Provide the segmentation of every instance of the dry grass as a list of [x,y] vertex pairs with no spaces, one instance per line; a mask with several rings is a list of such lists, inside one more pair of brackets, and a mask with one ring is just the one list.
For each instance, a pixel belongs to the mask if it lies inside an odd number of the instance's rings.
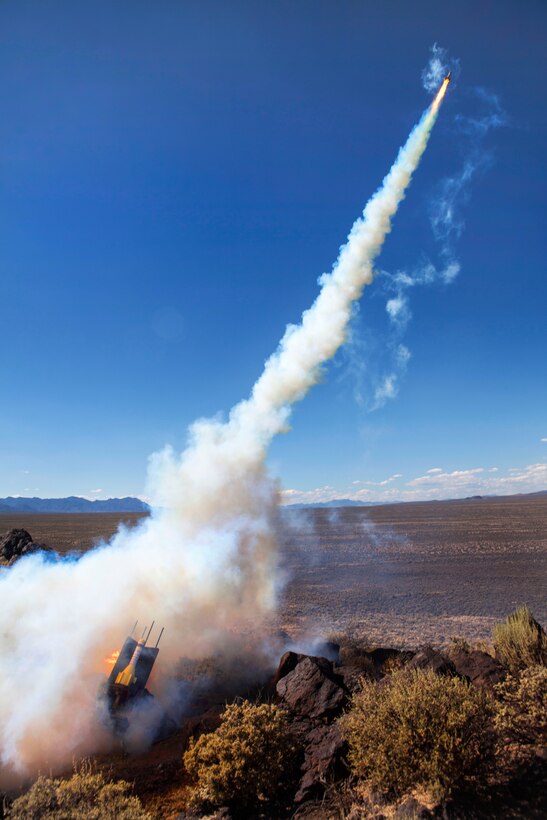
[[519,607],[507,617],[505,621],[494,628],[493,640],[496,656],[511,672],[515,673],[528,667],[536,665],[547,666],[547,636],[540,624],[536,621],[528,607],[524,605]]
[[111,782],[106,780],[103,774],[95,771],[89,763],[83,761],[70,779],[55,779],[50,777],[40,776],[28,791],[14,801],[7,814],[8,820],[151,820],[151,816],[143,809],[139,799],[131,794],[131,785],[124,781]]

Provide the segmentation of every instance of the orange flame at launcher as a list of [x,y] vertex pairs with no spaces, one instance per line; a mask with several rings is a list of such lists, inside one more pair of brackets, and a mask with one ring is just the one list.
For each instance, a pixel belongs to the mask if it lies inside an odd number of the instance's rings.
[[115,650],[111,655],[111,656],[104,659],[104,663],[109,667],[113,668],[120,654],[120,650]]
[[436,113],[445,94],[451,79],[450,72],[444,79],[442,84],[433,102],[431,107],[432,111]]

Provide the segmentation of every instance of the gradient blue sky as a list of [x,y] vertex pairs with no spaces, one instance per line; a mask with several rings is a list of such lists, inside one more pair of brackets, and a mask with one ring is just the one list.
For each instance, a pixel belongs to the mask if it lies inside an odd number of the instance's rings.
[[[295,410],[292,432],[273,443],[269,462],[291,501],[353,496],[368,499],[448,497],[477,493],[539,490],[547,488],[545,202],[547,5],[543,2],[275,2],[8,1],[0,4],[0,297],[2,309],[2,390],[0,394],[0,495],[104,496],[145,494],[147,456],[168,443],[182,449],[188,424],[198,416],[224,413],[247,393],[284,330],[315,298],[318,275],[330,268],[352,223],[393,162],[398,148],[429,101],[419,77],[435,41],[461,62],[425,156],[377,265],[383,271],[419,276],[428,262],[442,267],[444,242],[436,239],[431,220],[455,192],[451,248],[462,269],[449,285],[439,280],[407,289],[412,317],[406,324],[391,322],[386,311],[389,277],[383,274],[367,289],[353,324],[351,344],[328,367],[324,381]],[[412,354],[405,369],[396,362],[401,343]],[[392,398],[376,399],[392,375]],[[464,167],[474,170],[470,184],[459,187]]]

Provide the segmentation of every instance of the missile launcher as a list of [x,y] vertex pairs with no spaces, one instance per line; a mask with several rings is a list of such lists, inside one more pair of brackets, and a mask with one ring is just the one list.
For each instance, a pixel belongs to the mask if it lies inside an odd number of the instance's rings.
[[109,713],[116,734],[122,735],[126,732],[129,725],[129,718],[136,707],[145,700],[149,702],[153,697],[146,687],[159,651],[158,645],[163,633],[162,627],[154,647],[147,645],[154,626],[154,621],[148,631],[146,627],[138,640],[132,636],[137,626],[136,623],[130,635],[126,638],[103,689],[103,695],[107,701]]

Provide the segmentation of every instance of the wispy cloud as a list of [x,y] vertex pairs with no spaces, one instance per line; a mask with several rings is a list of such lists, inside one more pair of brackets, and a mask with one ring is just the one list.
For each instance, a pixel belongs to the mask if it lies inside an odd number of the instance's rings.
[[535,492],[547,489],[547,462],[541,462],[521,467],[515,467],[502,471],[497,467],[475,467],[445,471],[440,468],[432,468],[422,475],[417,476],[403,483],[399,481],[403,475],[397,473],[381,481],[363,480],[353,481],[350,488],[337,488],[327,486],[306,490],[289,489],[282,492],[282,503],[311,503],[328,501],[338,498],[347,498],[353,500],[381,502],[412,501],[451,498],[459,498],[476,495],[508,495],[519,493]]
[[[401,380],[405,374],[411,353],[401,341],[412,317],[410,294],[413,289],[437,284],[446,286],[453,282],[462,269],[456,253],[456,244],[465,226],[464,213],[475,177],[492,163],[492,156],[485,147],[485,138],[490,131],[508,123],[498,97],[481,87],[471,90],[468,98],[474,109],[468,114],[458,114],[455,120],[455,128],[462,138],[461,145],[464,155],[461,166],[440,181],[430,197],[429,218],[432,233],[437,245],[437,260],[424,256],[410,268],[392,273],[384,270],[378,271],[380,285],[386,297],[385,307],[389,325],[387,339],[382,342],[390,361],[382,374],[376,374],[354,363],[357,355],[362,363],[367,352],[378,356],[378,346],[373,351],[366,351],[366,336],[360,345],[356,333],[353,334],[348,354],[354,376],[359,370],[359,394],[362,400],[367,388],[373,399],[359,402],[374,411],[398,395]],[[436,90],[448,70],[452,70],[454,79],[459,73],[459,61],[449,58],[447,51],[436,44],[431,48],[431,60],[421,76],[425,87],[430,92]]]
[[413,487],[430,485],[443,486],[447,485],[453,487],[459,485],[466,485],[470,478],[484,472],[484,468],[480,467],[466,470],[457,470],[450,472],[429,471],[424,475],[415,478],[407,482],[407,486]]
[[482,87],[476,87],[470,92],[479,102],[484,104],[484,109],[481,113],[474,115],[466,116],[458,114],[455,118],[456,125],[461,133],[469,135],[483,135],[493,128],[497,128],[508,124],[508,115],[503,109],[499,98],[497,95]]
[[433,93],[437,91],[448,71],[452,71],[454,80],[459,73],[459,60],[454,58],[450,58],[447,50],[435,43],[430,48],[430,59],[427,65],[423,70],[421,76],[424,89],[429,93]]
[[398,479],[402,477],[402,474],[398,473],[393,475],[388,478],[378,482],[370,481],[364,481],[358,483],[360,483],[372,486],[385,486]]

